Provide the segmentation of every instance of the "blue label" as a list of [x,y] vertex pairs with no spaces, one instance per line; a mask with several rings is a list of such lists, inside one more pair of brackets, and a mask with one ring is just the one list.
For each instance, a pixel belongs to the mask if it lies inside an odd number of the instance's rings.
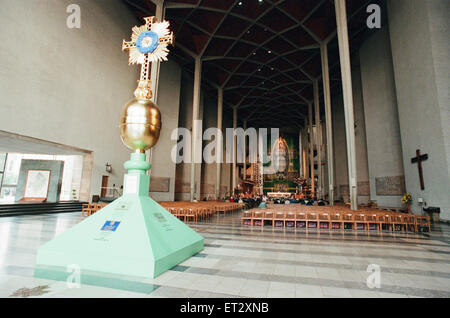
[[100,229],[103,231],[116,231],[116,230],[120,223],[119,221],[106,221],[102,228]]

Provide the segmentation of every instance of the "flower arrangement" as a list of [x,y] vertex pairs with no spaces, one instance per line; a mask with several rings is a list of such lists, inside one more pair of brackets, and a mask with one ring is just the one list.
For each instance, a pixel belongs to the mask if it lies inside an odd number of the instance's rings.
[[411,194],[407,194],[409,193],[405,194],[402,198],[401,201],[403,204],[407,204],[411,203],[412,199],[412,198]]

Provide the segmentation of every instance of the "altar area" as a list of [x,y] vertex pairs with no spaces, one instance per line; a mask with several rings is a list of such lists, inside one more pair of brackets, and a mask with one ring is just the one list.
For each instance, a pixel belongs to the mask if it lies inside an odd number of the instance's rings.
[[290,198],[292,194],[291,192],[269,192],[268,191],[267,196],[269,199],[276,198]]

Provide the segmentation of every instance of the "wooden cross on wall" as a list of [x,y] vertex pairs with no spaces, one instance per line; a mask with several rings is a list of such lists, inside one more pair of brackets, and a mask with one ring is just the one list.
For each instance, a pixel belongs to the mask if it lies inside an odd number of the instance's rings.
[[412,164],[417,163],[418,165],[418,169],[420,181],[421,190],[423,190],[425,189],[423,176],[422,165],[422,161],[424,161],[428,160],[428,154],[425,154],[421,155],[420,150],[416,150],[416,157],[412,158],[411,161]]

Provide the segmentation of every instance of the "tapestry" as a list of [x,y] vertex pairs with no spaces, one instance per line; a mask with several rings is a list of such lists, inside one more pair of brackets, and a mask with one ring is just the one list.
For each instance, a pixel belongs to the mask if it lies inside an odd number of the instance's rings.
[[295,193],[298,189],[299,167],[300,163],[299,156],[299,135],[282,134],[279,138],[272,143],[269,135],[267,139],[267,151],[266,164],[264,164],[264,193],[271,192],[288,192]]

